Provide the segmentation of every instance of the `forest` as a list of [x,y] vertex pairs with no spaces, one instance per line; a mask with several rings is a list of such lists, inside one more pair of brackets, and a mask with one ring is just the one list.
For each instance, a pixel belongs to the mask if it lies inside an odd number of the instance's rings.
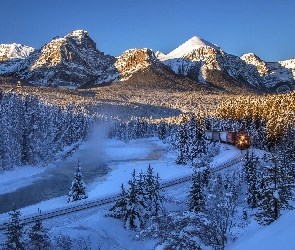
[[[210,246],[214,249],[224,249],[228,241],[236,239],[235,228],[245,228],[252,218],[261,225],[269,225],[280,217],[283,210],[293,209],[295,177],[295,91],[284,94],[254,95],[211,97],[212,104],[204,97],[201,105],[189,108],[181,102],[182,94],[178,104],[167,100],[169,109],[163,110],[164,104],[157,106],[153,101],[141,100],[143,105],[149,105],[149,116],[137,115],[133,102],[124,100],[124,114],[112,113],[108,117],[106,110],[104,114],[99,113],[105,103],[97,92],[93,95],[86,91],[78,93],[65,90],[53,92],[45,88],[37,91],[44,94],[34,94],[27,89],[7,91],[0,91],[0,124],[1,128],[0,141],[0,170],[5,171],[27,164],[33,165],[42,162],[46,163],[55,160],[56,154],[69,146],[75,150],[83,140],[87,140],[91,130],[96,124],[103,123],[108,125],[108,138],[115,138],[126,142],[141,138],[156,137],[165,142],[176,155],[175,162],[179,165],[191,165],[194,171],[189,189],[187,211],[171,212],[164,210],[165,197],[159,187],[160,176],[149,167],[148,172],[133,173],[129,182],[129,187],[121,186],[121,197],[106,215],[121,220],[127,230],[135,231],[137,240],[156,238],[156,246],[161,246],[165,249],[199,249]],[[255,156],[252,150],[246,151],[241,169],[226,173],[213,173],[210,169],[210,163],[219,150],[219,142],[208,141],[203,134],[205,130],[245,131],[250,136],[252,148],[261,149],[264,153],[262,157]],[[36,233],[44,230],[41,226],[42,222],[38,217],[29,237],[31,249],[50,249],[50,244],[56,244],[61,250],[61,242],[72,244],[73,240],[64,238],[49,239],[49,235],[45,232],[42,247],[37,248]],[[15,210],[10,213],[11,223],[7,228],[4,249],[26,249],[24,248],[10,248],[13,240],[10,236],[18,229],[20,234],[24,234],[23,227],[13,227],[13,223],[19,223],[20,214]],[[191,95],[186,101],[196,102],[195,95]],[[68,202],[74,202],[76,197],[73,193]],[[85,239],[80,239],[79,244],[87,245]],[[25,244],[19,239],[18,245]],[[84,195],[81,199],[88,198]],[[54,99],[48,97],[57,96]]]

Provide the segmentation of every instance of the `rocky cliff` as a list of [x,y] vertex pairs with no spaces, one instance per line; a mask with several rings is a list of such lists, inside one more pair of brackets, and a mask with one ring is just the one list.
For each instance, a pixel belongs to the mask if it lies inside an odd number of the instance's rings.
[[295,65],[295,59],[271,63],[265,62],[253,53],[247,54],[240,57],[226,53],[218,46],[198,37],[193,37],[166,55],[160,52],[155,53],[150,49],[131,49],[126,51],[119,57],[107,55],[97,49],[95,43],[90,37],[86,30],[76,30],[63,37],[56,37],[41,48],[35,50],[30,47],[16,44],[8,45],[0,45],[0,75],[16,77],[25,80],[34,85],[43,86],[55,86],[73,88],[97,86],[104,83],[133,81],[148,82],[150,78],[155,82],[168,85],[172,82],[182,81],[181,79],[188,78],[197,85],[201,82],[204,86],[237,92],[239,88],[256,89],[262,91],[288,91],[294,89]]

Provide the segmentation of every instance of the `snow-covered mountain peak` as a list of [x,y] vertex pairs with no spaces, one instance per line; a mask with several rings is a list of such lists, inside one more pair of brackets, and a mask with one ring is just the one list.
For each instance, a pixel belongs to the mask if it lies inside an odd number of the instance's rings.
[[199,37],[195,36],[194,36],[191,38],[183,44],[178,47],[177,49],[187,49],[191,51],[191,50],[200,48],[201,47],[208,46],[216,49],[220,49],[219,48],[218,46],[207,41]]
[[196,50],[202,47],[210,47],[217,50],[220,50],[220,47],[205,40],[199,37],[195,36],[194,36],[184,43],[166,55],[160,52],[157,53],[158,58],[162,61],[177,58],[182,58],[186,55],[189,54],[195,50]]
[[139,70],[146,68],[150,66],[159,67],[159,62],[155,55],[155,54],[151,49],[143,48],[141,49],[131,49],[127,50],[119,57],[118,58],[115,64],[116,68],[121,72],[121,80],[127,80],[132,74],[133,73]]
[[261,76],[268,74],[268,68],[265,62],[258,57],[258,56],[253,53],[249,53],[242,55],[240,58],[248,64],[253,65],[257,68],[257,70]]
[[25,45],[13,43],[11,44],[0,44],[0,59],[1,57],[3,61],[13,59],[19,58],[22,59],[27,57],[31,53],[34,51],[34,48]]
[[66,37],[70,37],[85,38],[83,37],[88,36],[88,32],[85,30],[75,30],[66,35]]

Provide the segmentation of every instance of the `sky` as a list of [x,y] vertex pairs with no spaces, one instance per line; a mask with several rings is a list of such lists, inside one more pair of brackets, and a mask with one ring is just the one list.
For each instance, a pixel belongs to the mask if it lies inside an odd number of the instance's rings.
[[121,55],[125,50],[135,48],[149,48],[155,51],[162,51],[165,55],[192,37],[197,36],[220,46],[223,51],[239,56],[252,52],[267,62],[290,59],[295,57],[295,34],[294,30],[295,18],[295,0],[172,0],[55,0],[0,0],[1,11],[0,20],[1,25],[0,34],[0,44],[7,43],[18,43],[38,48],[51,41],[53,37],[58,36],[62,37],[74,30],[81,29],[87,30],[90,36],[95,42],[99,50],[112,55]]

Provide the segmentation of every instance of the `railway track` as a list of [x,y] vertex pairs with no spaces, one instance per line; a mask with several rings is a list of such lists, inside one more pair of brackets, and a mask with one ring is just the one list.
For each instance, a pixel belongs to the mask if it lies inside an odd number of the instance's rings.
[[[76,204],[70,206],[54,209],[56,210],[49,211],[39,214],[38,213],[29,215],[30,216],[25,216],[21,218],[21,223],[28,224],[33,223],[37,216],[43,220],[52,218],[76,212],[95,207],[114,202],[120,199],[120,193],[115,193],[95,200],[89,201],[85,200],[84,203]],[[237,157],[225,163],[210,169],[210,172],[213,173],[220,171],[233,166],[243,160],[245,153],[240,153]],[[188,175],[164,181],[160,183],[160,189],[169,187],[189,181],[192,179],[192,175],[190,174]],[[4,230],[6,224],[8,220],[6,220],[0,223],[0,230]]]

